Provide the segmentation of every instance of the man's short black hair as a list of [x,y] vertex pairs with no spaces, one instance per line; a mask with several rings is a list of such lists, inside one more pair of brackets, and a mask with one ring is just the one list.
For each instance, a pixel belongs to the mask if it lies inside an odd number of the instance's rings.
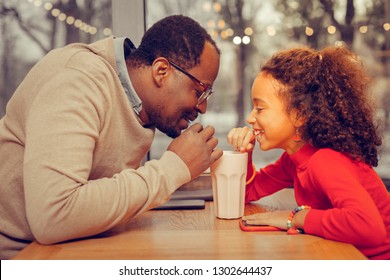
[[144,65],[151,65],[156,58],[161,57],[165,57],[177,63],[185,68],[191,68],[200,63],[200,56],[203,51],[204,47],[206,41],[211,43],[219,54],[220,52],[215,42],[203,27],[196,21],[188,17],[181,15],[173,15],[164,18],[157,22],[146,31],[138,48],[130,55],[129,59],[137,66]]

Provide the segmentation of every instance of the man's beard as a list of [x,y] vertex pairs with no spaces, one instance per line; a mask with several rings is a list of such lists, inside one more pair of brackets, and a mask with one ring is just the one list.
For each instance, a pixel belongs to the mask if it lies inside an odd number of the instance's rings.
[[[179,131],[176,126],[171,124],[175,124],[177,125],[177,120],[172,120],[168,119],[162,117],[162,113],[164,109],[160,106],[158,109],[148,114],[149,119],[154,126],[155,127],[163,133],[172,138],[178,137],[181,133],[180,129]],[[168,125],[164,123],[163,122],[164,118],[166,122],[172,125]]]

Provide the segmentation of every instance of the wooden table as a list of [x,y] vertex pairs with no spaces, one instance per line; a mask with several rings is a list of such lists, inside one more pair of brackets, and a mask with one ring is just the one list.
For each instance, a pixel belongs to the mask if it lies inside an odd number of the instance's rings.
[[[287,235],[284,231],[276,232],[244,232],[240,230],[238,220],[224,220],[215,218],[213,202],[206,202],[206,209],[196,210],[154,210],[146,212],[119,229],[103,236],[68,242],[47,246],[34,242],[21,251],[14,259],[95,259],[107,259],[122,260],[126,259],[151,260],[161,259],[166,260],[212,260],[219,259],[223,260],[264,259],[270,260],[309,259],[331,259],[335,260],[344,259],[366,259],[364,255],[352,245],[328,240],[307,234],[295,235]],[[246,206],[245,214],[264,211],[259,205],[251,204]]]

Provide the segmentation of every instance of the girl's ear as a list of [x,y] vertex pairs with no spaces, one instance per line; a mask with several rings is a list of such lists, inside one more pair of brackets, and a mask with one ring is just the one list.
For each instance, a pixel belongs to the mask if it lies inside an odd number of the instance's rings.
[[159,57],[154,60],[152,64],[152,73],[153,79],[155,83],[158,87],[161,87],[165,79],[169,73],[169,69],[170,69],[168,60],[167,59],[163,57]]
[[290,116],[291,120],[295,127],[299,128],[300,127],[306,122],[306,118],[301,114],[300,113],[298,110],[294,109],[291,112]]

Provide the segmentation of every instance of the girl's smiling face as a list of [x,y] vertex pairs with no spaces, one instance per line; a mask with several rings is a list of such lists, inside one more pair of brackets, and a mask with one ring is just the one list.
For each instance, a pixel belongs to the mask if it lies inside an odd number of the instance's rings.
[[291,154],[296,152],[304,145],[303,141],[298,142],[294,141],[294,136],[296,135],[297,127],[302,124],[294,120],[294,114],[288,114],[285,108],[285,104],[279,94],[283,86],[270,75],[260,72],[254,82],[252,89],[252,95],[253,109],[248,117],[247,122],[252,125],[254,130],[258,133],[257,140],[262,150],[268,150],[276,148],[284,149],[287,153]]

